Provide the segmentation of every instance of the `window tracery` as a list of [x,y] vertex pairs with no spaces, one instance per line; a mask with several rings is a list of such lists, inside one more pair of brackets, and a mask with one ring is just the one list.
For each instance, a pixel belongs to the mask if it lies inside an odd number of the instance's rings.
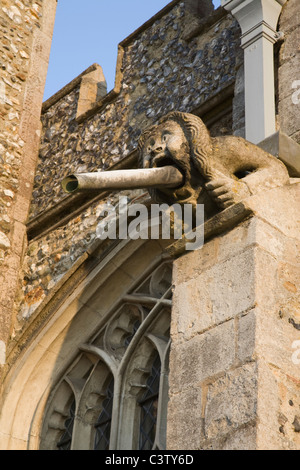
[[[41,448],[47,449],[66,448],[60,445],[66,437],[67,429],[69,430],[67,447],[71,449],[92,449],[96,450],[117,449],[165,449],[165,444],[168,391],[168,369],[170,340],[169,336],[172,289],[172,264],[165,262],[144,278],[137,280],[130,290],[120,301],[117,308],[109,315],[109,320],[102,325],[100,319],[98,330],[88,343],[78,345],[78,356],[70,365],[59,383],[50,396],[42,433]],[[58,432],[53,429],[54,416],[60,423]],[[70,412],[72,403],[72,426]]]

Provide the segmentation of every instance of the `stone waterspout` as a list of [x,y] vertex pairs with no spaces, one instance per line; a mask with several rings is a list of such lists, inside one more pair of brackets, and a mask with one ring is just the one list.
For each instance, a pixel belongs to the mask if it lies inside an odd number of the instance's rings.
[[154,202],[172,204],[177,203],[181,205],[190,204],[194,207],[198,204],[203,204],[206,216],[209,217],[259,192],[290,183],[287,169],[283,163],[276,158],[255,145],[240,137],[227,136],[211,137],[206,127],[200,118],[188,113],[183,113],[175,111],[161,118],[158,124],[150,127],[141,135],[138,145],[140,169],[108,171],[72,175],[64,179],[62,183],[63,188],[67,193],[94,189],[115,190],[144,188],[148,190]]

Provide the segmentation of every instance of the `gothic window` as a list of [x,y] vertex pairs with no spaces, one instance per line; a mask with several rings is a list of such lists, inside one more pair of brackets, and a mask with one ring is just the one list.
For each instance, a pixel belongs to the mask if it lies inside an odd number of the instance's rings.
[[77,345],[77,356],[70,362],[59,384],[54,387],[50,395],[42,432],[41,449],[78,450],[82,449],[101,450],[113,449],[136,450],[164,449],[166,445],[166,427],[168,392],[168,363],[170,340],[169,336],[171,300],[171,264],[164,263],[135,282],[130,291],[118,302],[113,310],[107,314],[106,321],[99,319],[99,327],[89,342]]

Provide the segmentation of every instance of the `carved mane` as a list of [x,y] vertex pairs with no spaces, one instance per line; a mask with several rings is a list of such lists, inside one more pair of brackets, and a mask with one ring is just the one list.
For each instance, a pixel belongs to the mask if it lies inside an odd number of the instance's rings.
[[[159,120],[158,125],[168,121],[174,121],[180,125],[184,132],[191,150],[191,158],[197,169],[201,173],[204,178],[208,180],[212,178],[213,174],[209,157],[212,151],[212,142],[208,130],[200,118],[194,115],[177,111],[175,111],[168,114]],[[138,147],[140,158],[139,163],[142,164],[142,152],[145,141],[155,128],[155,125],[147,129],[141,136],[139,140]]]

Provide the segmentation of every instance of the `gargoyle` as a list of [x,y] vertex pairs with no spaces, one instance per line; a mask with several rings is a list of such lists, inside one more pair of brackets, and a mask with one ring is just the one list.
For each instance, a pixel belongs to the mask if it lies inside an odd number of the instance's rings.
[[155,168],[167,166],[174,166],[183,174],[183,183],[175,188],[157,188],[148,190],[154,200],[159,203],[204,204],[206,216],[209,216],[236,203],[258,192],[289,183],[289,176],[285,165],[275,157],[240,137],[226,136],[212,138],[202,120],[198,117],[188,113],[172,112],[161,119],[158,124],[151,127],[142,134],[139,141],[139,165],[143,168]]

